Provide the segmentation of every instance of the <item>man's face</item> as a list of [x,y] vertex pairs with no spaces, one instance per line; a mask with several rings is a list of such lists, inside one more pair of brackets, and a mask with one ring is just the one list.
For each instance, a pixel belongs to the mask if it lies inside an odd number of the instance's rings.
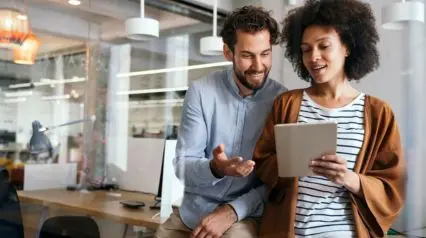
[[233,52],[225,45],[225,56],[228,60],[233,61],[233,68],[236,78],[240,83],[241,85],[250,90],[255,90],[261,88],[270,71],[272,62],[272,46],[270,42],[270,34],[268,30],[263,30],[258,32],[252,33],[237,31],[237,39]]

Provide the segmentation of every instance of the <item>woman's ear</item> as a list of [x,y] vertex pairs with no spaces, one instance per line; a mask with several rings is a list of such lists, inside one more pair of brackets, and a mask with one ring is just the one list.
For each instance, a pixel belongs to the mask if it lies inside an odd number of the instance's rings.
[[228,47],[228,45],[224,43],[223,46],[223,53],[225,58],[229,61],[233,61],[233,54],[232,50]]

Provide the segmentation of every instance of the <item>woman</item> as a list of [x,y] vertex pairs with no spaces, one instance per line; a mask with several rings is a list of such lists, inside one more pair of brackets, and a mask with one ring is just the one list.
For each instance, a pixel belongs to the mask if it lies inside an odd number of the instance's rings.
[[[376,45],[379,39],[375,24],[375,18],[369,5],[356,0],[309,0],[302,6],[291,11],[284,21],[282,39],[285,44],[287,57],[300,77],[312,84],[309,88],[285,92],[277,98],[254,153],[257,176],[269,187],[268,204],[265,210],[260,233],[262,237],[379,237],[384,236],[401,211],[404,201],[405,173],[405,162],[403,158],[398,126],[390,106],[378,99],[358,91],[350,85],[350,81],[359,80],[379,66],[379,57]],[[325,154],[312,159],[310,166],[315,175],[297,178],[279,178],[274,136],[274,125],[284,123],[305,123],[329,120],[336,121],[338,125],[337,154]]]

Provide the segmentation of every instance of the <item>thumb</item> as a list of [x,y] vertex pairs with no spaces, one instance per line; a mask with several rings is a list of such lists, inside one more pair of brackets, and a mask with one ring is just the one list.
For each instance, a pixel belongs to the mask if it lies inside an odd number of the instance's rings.
[[213,154],[215,158],[222,158],[223,155],[222,156],[220,155],[225,153],[224,152],[224,146],[225,145],[221,144],[220,145],[216,147],[213,151]]

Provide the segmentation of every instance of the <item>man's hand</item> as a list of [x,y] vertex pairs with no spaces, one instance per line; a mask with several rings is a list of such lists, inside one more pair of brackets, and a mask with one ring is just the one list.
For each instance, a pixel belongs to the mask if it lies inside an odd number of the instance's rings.
[[213,212],[204,218],[203,218],[201,222],[195,230],[191,233],[190,238],[219,238],[238,220],[237,215],[231,205],[223,205],[225,206],[220,206],[216,208]]
[[223,144],[221,144],[213,150],[213,158],[210,162],[210,166],[214,175],[217,177],[231,176],[242,177],[248,176],[253,170],[255,165],[255,162],[251,160],[244,161],[241,157],[236,157],[229,159],[225,153]]

